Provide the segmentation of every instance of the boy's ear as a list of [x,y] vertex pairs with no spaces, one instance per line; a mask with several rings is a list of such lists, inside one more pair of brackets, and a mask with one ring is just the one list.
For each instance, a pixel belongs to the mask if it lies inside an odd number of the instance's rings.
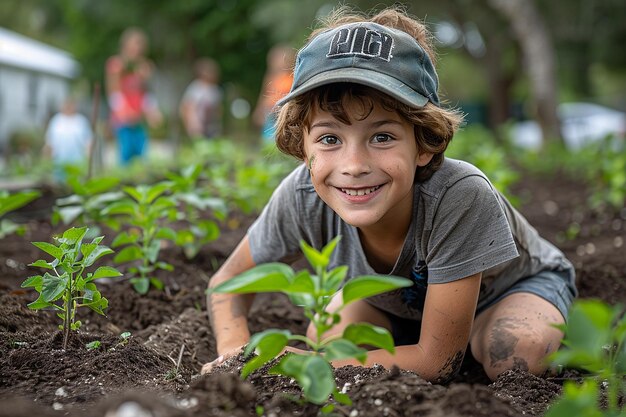
[[416,162],[417,166],[422,167],[426,166],[432,159],[434,155],[433,153],[419,153],[416,159]]

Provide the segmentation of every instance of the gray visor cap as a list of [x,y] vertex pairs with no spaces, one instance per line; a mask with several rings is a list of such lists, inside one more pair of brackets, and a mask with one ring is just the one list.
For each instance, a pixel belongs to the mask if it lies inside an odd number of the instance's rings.
[[381,91],[412,107],[422,107],[429,101],[439,107],[438,86],[438,78],[431,60],[419,44],[407,33],[370,22],[359,22],[340,26],[319,34],[298,52],[294,74],[294,81],[290,92],[276,104],[281,106],[295,97],[318,87],[329,84],[343,82],[362,84]]

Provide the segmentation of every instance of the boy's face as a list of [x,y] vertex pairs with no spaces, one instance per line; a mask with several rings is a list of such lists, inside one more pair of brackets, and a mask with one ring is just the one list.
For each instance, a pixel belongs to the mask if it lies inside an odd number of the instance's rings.
[[414,176],[417,167],[427,165],[433,154],[418,154],[413,125],[394,112],[375,104],[370,114],[364,118],[367,111],[360,101],[353,99],[345,102],[347,113],[351,115],[350,125],[336,119],[329,113],[318,109],[313,112],[309,128],[304,131],[305,162],[310,170],[313,184],[318,195],[348,224],[361,228],[386,226],[409,220],[411,215]]

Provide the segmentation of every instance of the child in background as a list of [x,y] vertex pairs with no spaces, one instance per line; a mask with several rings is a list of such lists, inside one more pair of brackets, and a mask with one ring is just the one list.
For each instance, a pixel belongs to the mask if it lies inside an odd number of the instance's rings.
[[64,168],[69,165],[82,165],[87,162],[90,153],[93,135],[89,121],[85,116],[77,112],[77,108],[75,99],[71,97],[65,100],[61,107],[61,111],[53,116],[50,121],[46,130],[43,152],[44,156],[52,159],[54,167],[54,172],[53,176],[56,182],[63,182],[65,178],[65,172]]
[[122,34],[120,44],[120,53],[109,58],[106,63],[106,84],[111,117],[111,124],[114,134],[117,139],[121,165],[127,165],[132,159],[144,156],[148,145],[148,136],[145,121],[152,127],[160,125],[162,121],[162,116],[153,95],[149,93],[149,82],[154,72],[154,65],[145,55],[148,42],[146,35],[142,30],[135,28],[129,28]]
[[201,58],[195,64],[195,69],[196,79],[192,81],[185,91],[179,107],[179,112],[187,135],[191,138],[196,138],[201,137],[208,138],[212,138],[221,134],[222,126],[222,105],[223,93],[219,86],[220,72],[218,65],[215,61],[209,58]]
[[[349,277],[372,274],[402,276],[413,280],[413,286],[355,302],[340,310],[342,294],[330,302],[329,311],[338,311],[342,321],[323,337],[339,334],[351,323],[366,322],[389,329],[396,343],[395,355],[383,350],[370,350],[365,366],[377,364],[413,371],[431,382],[448,382],[458,371],[468,348],[492,380],[508,369],[522,369],[538,375],[546,370],[545,356],[558,349],[563,334],[553,324],[563,324],[576,293],[574,267],[557,248],[539,236],[537,232],[491,184],[484,174],[469,163],[444,157],[444,151],[462,121],[461,113],[443,106],[438,93],[438,82],[430,36],[424,24],[395,9],[387,9],[370,18],[341,11],[331,17],[325,28],[315,31],[298,55],[291,92],[280,101],[276,137],[278,149],[304,162],[282,182],[261,214],[223,266],[211,277],[210,288],[259,264],[293,258],[300,253],[299,240],[320,249],[338,235],[342,235],[328,268],[348,265]],[[211,294],[206,299],[220,357],[202,368],[204,372],[239,352],[250,338],[246,317],[255,295]],[[333,361],[333,366],[360,365],[354,360]],[[314,337],[315,328],[309,327],[307,336]]]
[[269,52],[267,58],[267,68],[263,82],[260,95],[253,113],[253,121],[255,125],[261,129],[261,135],[264,142],[273,141],[274,139],[276,116],[274,111],[276,103],[289,92],[293,81],[292,69],[294,58],[294,49],[285,45],[275,45]]

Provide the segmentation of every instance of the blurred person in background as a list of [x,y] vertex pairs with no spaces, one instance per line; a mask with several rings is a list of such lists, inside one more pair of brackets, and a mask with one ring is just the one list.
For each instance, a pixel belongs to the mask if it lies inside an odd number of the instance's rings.
[[52,159],[54,167],[53,176],[55,182],[64,182],[66,174],[65,169],[68,165],[73,165],[80,166],[87,162],[92,143],[93,136],[91,127],[87,118],[82,114],[77,111],[76,101],[73,97],[69,97],[62,103],[61,110],[51,118],[45,133],[45,143],[43,149],[44,157]]
[[275,46],[268,52],[267,61],[267,69],[264,77],[263,84],[253,115],[253,122],[257,127],[261,129],[261,135],[264,142],[269,142],[274,140],[276,115],[273,109],[277,102],[290,91],[293,80],[292,68],[294,63],[295,55],[295,50],[287,45],[280,44]]
[[194,68],[195,70],[195,78],[188,86],[185,91],[179,107],[179,112],[187,135],[191,138],[213,138],[221,134],[222,130],[222,106],[223,94],[222,90],[219,86],[220,74],[220,70],[218,65],[213,59],[207,58],[201,58],[196,61]]
[[148,44],[148,39],[142,30],[135,28],[129,28],[123,32],[120,42],[120,52],[106,60],[106,87],[110,112],[110,120],[113,133],[117,140],[121,165],[127,165],[133,158],[144,156],[148,145],[148,135],[145,123],[152,127],[156,127],[160,125],[163,119],[154,97],[149,91],[149,83],[154,71],[154,65],[145,55]]

